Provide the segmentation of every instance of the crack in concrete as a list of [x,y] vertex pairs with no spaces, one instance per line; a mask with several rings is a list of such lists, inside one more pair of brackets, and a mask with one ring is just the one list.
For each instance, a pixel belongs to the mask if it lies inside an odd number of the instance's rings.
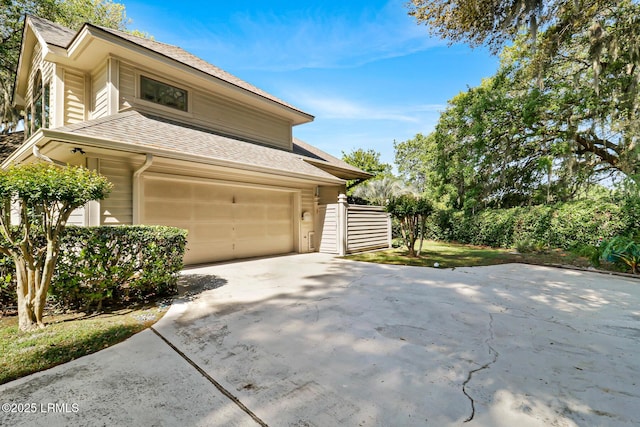
[[471,380],[474,374],[480,371],[487,369],[497,361],[499,353],[488,343],[494,339],[493,324],[494,319],[493,314],[489,313],[490,319],[488,327],[490,336],[485,340],[485,344],[487,345],[489,352],[493,357],[491,361],[476,369],[469,371],[467,378],[463,383],[462,390],[465,396],[469,399],[471,406],[471,413],[469,417],[463,421],[466,423],[472,421],[475,415],[475,402],[473,398],[467,393],[466,387]]

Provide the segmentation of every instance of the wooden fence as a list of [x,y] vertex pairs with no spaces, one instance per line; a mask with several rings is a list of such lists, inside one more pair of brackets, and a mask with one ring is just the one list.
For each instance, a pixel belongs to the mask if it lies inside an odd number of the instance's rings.
[[321,233],[319,251],[325,253],[332,253],[341,255],[391,247],[391,222],[389,214],[385,212],[384,208],[379,206],[349,205],[346,201],[346,197],[342,195],[338,203],[319,206],[319,216]]

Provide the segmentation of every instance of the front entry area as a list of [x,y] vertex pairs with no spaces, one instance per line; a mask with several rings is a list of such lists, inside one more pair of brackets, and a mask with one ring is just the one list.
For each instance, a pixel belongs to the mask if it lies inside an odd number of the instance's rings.
[[193,264],[259,256],[283,254],[295,251],[294,236],[294,198],[297,193],[293,190],[256,187],[192,178],[180,178],[170,175],[150,174],[143,177],[143,196],[141,219],[142,224],[175,226],[189,230],[185,264]]

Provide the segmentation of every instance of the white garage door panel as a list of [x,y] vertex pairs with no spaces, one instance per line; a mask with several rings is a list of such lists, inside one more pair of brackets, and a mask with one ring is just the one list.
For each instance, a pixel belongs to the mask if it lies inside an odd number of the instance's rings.
[[144,179],[144,190],[143,223],[176,226],[189,230],[187,251],[185,262],[190,264],[256,256],[288,253],[294,251],[293,234],[293,192],[250,188],[197,181],[192,182],[173,180],[146,175]]

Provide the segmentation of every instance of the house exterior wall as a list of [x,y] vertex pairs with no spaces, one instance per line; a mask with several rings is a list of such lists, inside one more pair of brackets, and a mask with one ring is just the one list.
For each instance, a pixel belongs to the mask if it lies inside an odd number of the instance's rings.
[[133,223],[132,176],[134,167],[131,162],[124,160],[111,160],[101,159],[97,170],[113,184],[113,188],[109,196],[100,202],[100,224],[105,225],[130,225]]
[[[330,176],[296,173],[285,169],[282,175],[274,174],[268,169],[237,166],[223,162],[201,163],[167,158],[165,154],[148,153],[144,147],[133,149],[99,138],[92,139],[73,136],[74,129],[63,132],[42,132],[43,139],[35,142],[43,153],[60,162],[82,164],[101,173],[113,184],[113,190],[105,200],[92,202],[74,212],[68,223],[78,225],[108,225],[140,223],[150,209],[170,214],[181,211],[189,213],[192,229],[202,219],[209,224],[221,205],[206,195],[230,187],[233,191],[233,200],[243,200],[229,210],[233,216],[231,223],[241,223],[244,235],[235,236],[238,245],[250,242],[239,253],[243,256],[254,256],[252,247],[255,236],[261,235],[259,253],[281,253],[279,247],[285,247],[299,253],[319,250],[319,204],[335,203],[345,189],[344,185],[332,185]],[[50,84],[50,127],[54,128],[106,117],[132,108],[182,123],[243,140],[285,150],[292,150],[292,125],[311,121],[313,117],[286,105],[269,104],[274,100],[257,92],[242,93],[232,80],[224,84],[184,68],[174,66],[108,39],[100,42],[98,36],[74,54],[67,55],[56,46],[46,56],[56,62],[43,61],[41,45],[35,40],[29,54],[29,83],[25,81],[24,67],[21,72],[19,98],[28,106],[33,100],[33,83],[38,70],[42,70],[43,83]],[[187,112],[140,99],[140,80],[142,76],[187,90]],[[167,194],[188,189],[191,195],[189,207],[167,203]],[[161,175],[168,179],[145,186],[152,177]],[[212,227],[199,235],[205,246]],[[145,188],[156,191],[156,195],[145,198]],[[292,233],[277,231],[278,227],[290,229]],[[134,143],[136,129],[131,129],[131,136]],[[173,211],[168,206],[182,206]],[[277,245],[276,238],[285,243]]]
[[338,201],[338,196],[341,194],[345,194],[346,190],[345,186],[320,186],[319,189],[319,198],[318,205],[325,205],[335,203]]
[[[300,224],[300,235],[301,241],[300,248],[300,252],[311,252],[316,250],[317,246],[315,239],[315,221],[317,213],[316,214],[315,188],[304,188],[301,192],[301,215],[303,215]],[[304,213],[308,213],[308,218],[304,219]]]
[[[35,91],[34,85],[38,71],[41,72],[42,81],[44,85],[49,85],[50,90],[49,95],[49,110],[50,120],[55,112],[54,105],[55,105],[53,78],[55,67],[53,63],[43,60],[41,44],[35,43],[29,64],[29,70],[26,96],[25,98],[27,101],[24,109],[29,109],[33,101],[34,89]],[[29,131],[25,132],[25,136],[29,136]]]
[[88,109],[86,91],[86,77],[84,73],[66,68],[63,71],[64,93],[64,103],[63,107],[64,113],[64,118],[63,123],[66,125],[82,122],[86,120],[85,114]]
[[[189,104],[189,111],[185,113],[178,111],[174,113],[177,120],[191,124],[224,134],[249,140],[284,149],[291,149],[292,143],[291,122],[247,107],[232,100],[213,93],[207,92],[172,79],[166,82],[177,87],[188,90]],[[167,76],[156,76],[146,70],[120,60],[118,82],[120,111],[134,106],[153,111],[161,115],[171,114],[167,109],[139,99],[139,83],[140,75],[163,81]]]
[[[34,81],[37,73],[42,67],[44,63],[42,59],[42,50],[40,45],[36,44],[34,49],[30,63],[30,67],[28,84],[27,88],[27,98],[28,100],[27,105],[30,105],[33,98],[34,88]],[[43,78],[44,81],[44,75]]]
[[109,113],[108,108],[108,98],[109,94],[107,82],[107,64],[105,63],[94,71],[91,75],[91,105],[92,105],[90,118],[93,119],[99,118],[105,116]]
[[[291,194],[291,211],[295,251],[301,253],[317,251],[317,244],[313,238],[316,228],[316,188],[313,184],[296,183],[289,180],[267,177],[229,169],[213,169],[201,164],[188,166],[182,162],[158,158],[153,161],[153,166],[144,172],[140,179],[144,180],[146,176],[156,176],[175,177],[176,188],[182,188],[183,184],[190,181],[213,185],[220,184],[232,187],[263,188],[265,192],[275,189],[279,191],[285,191]],[[100,219],[98,224],[105,225],[133,224],[133,201],[134,172],[144,164],[142,158],[107,158],[97,159],[97,170],[113,184],[113,190],[107,198],[99,202]],[[174,186],[171,179],[162,180],[167,196],[171,193]],[[80,226],[83,220],[87,224],[86,212],[77,212],[77,222]],[[143,210],[141,214],[141,223],[146,218],[153,218],[153,215],[146,215]],[[143,192],[139,194],[140,200],[146,200],[148,195]],[[303,220],[303,212],[308,212],[309,216]],[[207,195],[204,193],[200,196],[206,199]]]

